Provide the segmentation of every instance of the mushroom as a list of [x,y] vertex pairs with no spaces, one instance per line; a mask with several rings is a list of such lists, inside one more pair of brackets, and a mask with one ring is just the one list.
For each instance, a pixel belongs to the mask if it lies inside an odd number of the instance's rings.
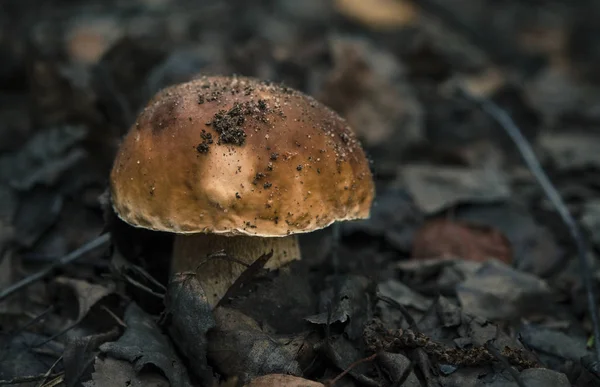
[[[368,218],[374,194],[374,186],[368,161],[362,148],[344,119],[316,100],[288,87],[247,77],[206,76],[189,82],[171,86],[157,93],[141,113],[125,137],[116,156],[110,178],[112,208],[120,218],[132,226],[176,234],[171,267],[172,272],[193,271],[206,293],[209,304],[214,307],[244,270],[263,254],[274,251],[264,268],[275,269],[301,257],[297,235],[326,227],[336,221]],[[208,259],[214,253],[223,250],[230,259]]]

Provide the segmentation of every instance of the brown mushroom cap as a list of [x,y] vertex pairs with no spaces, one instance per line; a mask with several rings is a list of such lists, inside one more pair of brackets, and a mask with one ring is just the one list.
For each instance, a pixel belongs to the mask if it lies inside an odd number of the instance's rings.
[[205,232],[235,235],[240,234],[272,237],[312,231],[329,225],[335,221],[368,218],[374,194],[374,187],[368,161],[359,143],[345,121],[331,110],[310,97],[292,89],[246,77],[205,77],[164,89],[151,100],[125,138],[116,157],[111,175],[111,196],[115,212],[129,224],[148,229],[187,234]]

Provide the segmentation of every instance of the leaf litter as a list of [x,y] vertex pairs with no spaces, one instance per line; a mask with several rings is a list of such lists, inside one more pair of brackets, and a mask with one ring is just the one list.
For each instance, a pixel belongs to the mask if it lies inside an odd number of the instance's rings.
[[[116,385],[208,385],[239,386],[280,377],[280,385],[369,386],[415,385],[468,386],[589,386],[600,383],[600,366],[594,348],[597,320],[589,311],[590,285],[598,286],[598,159],[593,151],[598,135],[598,84],[590,70],[598,66],[592,47],[598,32],[592,28],[599,7],[575,7],[564,2],[548,5],[465,1],[460,7],[433,0],[417,4],[374,1],[274,1],[271,9],[261,4],[190,5],[188,0],[145,2],[135,5],[55,4],[34,15],[31,0],[23,0],[0,15],[0,51],[6,59],[0,66],[0,205],[0,380],[2,384],[111,386]],[[101,198],[117,145],[137,113],[157,89],[198,76],[196,72],[220,74],[238,73],[283,81],[322,100],[347,118],[373,160],[378,195],[369,220],[341,224],[339,237],[331,228],[301,238],[303,260],[274,273],[250,268],[215,311],[207,308],[197,283],[182,272],[169,281],[170,236],[137,231],[106,216],[111,210]],[[581,262],[581,240],[569,238],[574,229],[562,220],[537,184],[540,174],[530,175],[502,124],[502,112],[509,113],[544,165],[568,209],[584,229],[593,248]],[[76,250],[103,232],[95,249]]]

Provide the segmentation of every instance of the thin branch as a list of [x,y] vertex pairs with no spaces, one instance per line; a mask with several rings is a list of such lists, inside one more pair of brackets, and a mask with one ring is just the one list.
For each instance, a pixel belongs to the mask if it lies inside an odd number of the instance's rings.
[[138,281],[132,278],[128,275],[124,273],[123,278],[132,285],[158,298],[162,299],[164,298],[164,294],[163,294],[156,292]]
[[107,307],[105,305],[101,305],[101,309],[102,309],[108,313],[118,324],[124,328],[128,328],[127,324],[112,311]]
[[[593,331],[597,341],[600,336],[600,326],[597,309],[597,298],[593,287],[592,274],[587,260],[588,246],[576,222],[567,208],[562,198],[553,185],[544,171],[531,146],[512,119],[504,110],[491,100],[474,96],[465,89],[459,86],[460,93],[468,99],[476,104],[502,127],[514,142],[524,161],[567,227],[577,247],[580,272],[586,291],[589,311],[593,325]],[[595,347],[596,357],[600,360],[600,346],[596,342]]]
[[45,268],[21,280],[5,289],[0,292],[0,302],[15,293],[52,274],[57,268],[67,265],[83,257],[90,252],[109,243],[110,239],[110,234],[103,234],[76,250],[67,255]]
[[410,328],[418,333],[418,327],[416,322],[404,305],[403,305],[391,298],[380,294],[378,294],[377,297],[380,300],[392,306],[397,308],[401,313],[408,323]]
[[[8,380],[0,380],[0,386],[16,385],[21,384],[34,382],[46,379],[49,376],[44,373],[39,375],[29,376],[18,377]],[[54,377],[59,375],[63,373],[62,372],[50,376]]]
[[131,270],[136,272],[145,278],[164,292],[166,292],[167,288],[161,283],[157,280],[144,269],[143,268],[136,265],[132,265],[128,268]]
[[46,382],[46,381],[51,374],[53,370],[57,365],[63,358],[62,356],[55,361],[45,374],[46,377],[40,381],[40,382],[37,387],[40,387],[47,383]]
[[351,372],[352,369],[363,363],[368,362],[374,360],[377,356],[379,354],[375,353],[365,358],[361,359],[360,359],[354,362],[345,370],[333,379],[326,384],[331,387],[332,386],[346,375]]

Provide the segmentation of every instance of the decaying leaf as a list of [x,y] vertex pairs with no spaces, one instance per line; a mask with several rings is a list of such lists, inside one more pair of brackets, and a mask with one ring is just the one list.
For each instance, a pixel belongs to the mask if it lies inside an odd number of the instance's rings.
[[415,260],[409,260],[398,262],[395,266],[398,271],[399,279],[414,289],[419,289],[422,294],[429,295],[433,295],[453,293],[457,284],[470,277],[481,267],[482,263],[460,259],[455,259],[437,258],[439,259]]
[[429,219],[417,232],[413,241],[412,257],[417,259],[438,258],[458,258],[475,261],[485,261],[489,259],[497,259],[509,264],[512,262],[512,249],[509,241],[501,232],[489,226],[471,223],[454,221],[444,218]]
[[126,360],[133,364],[135,372],[138,372],[148,365],[152,365],[159,368],[173,386],[192,387],[185,365],[181,361],[175,350],[167,337],[163,335],[153,319],[135,304],[131,302],[125,313],[125,321],[127,328],[122,336],[117,341],[103,344],[99,347],[101,351],[118,360]]
[[432,301],[410,288],[400,281],[393,279],[392,279],[379,283],[378,290],[382,296],[385,296],[390,298],[404,306],[410,307],[422,312],[426,311],[431,305]]
[[344,117],[364,144],[371,147],[378,146],[378,151],[373,153],[373,157],[379,158],[386,155],[384,143],[394,142],[404,149],[424,138],[424,117],[423,109],[407,76],[403,67],[397,58],[372,44],[367,39],[344,35],[335,35],[330,38],[329,45],[334,66],[324,80],[320,90],[316,95],[319,100],[329,106]]
[[552,364],[556,359],[569,360],[577,362],[585,356],[592,354],[593,351],[586,347],[587,338],[582,334],[578,334],[568,333],[538,325],[529,324],[523,326],[519,331],[519,336],[524,344],[536,351],[543,360]]
[[600,167],[600,152],[597,151],[600,147],[600,136],[596,133],[570,131],[566,133],[542,133],[538,140],[539,144],[549,155],[559,168],[564,169],[584,168],[591,166]]
[[371,306],[370,302],[375,299],[374,295],[375,289],[374,284],[368,278],[356,275],[349,275],[340,279],[334,278],[330,287],[321,293],[319,305],[320,314],[304,318],[311,323],[323,325],[337,323],[348,323],[346,332],[352,340],[356,338],[362,333],[362,324],[366,318]]
[[106,285],[94,284],[84,280],[64,277],[57,277],[54,281],[57,285],[65,286],[72,290],[76,296],[78,303],[78,310],[75,320],[79,321],[84,318],[94,305],[102,299],[115,291],[115,283],[110,283]]
[[91,367],[94,363],[94,359],[96,355],[99,345],[117,338],[120,332],[118,327],[114,327],[111,331],[83,337],[78,337],[68,340],[63,355],[63,365],[65,369],[65,383],[67,387],[74,387],[79,385],[82,380],[89,380],[91,373]]
[[272,387],[276,386],[281,387],[325,387],[325,385],[321,383],[290,375],[280,374],[270,374],[253,379],[250,383],[247,384],[243,387]]
[[420,387],[421,385],[413,370],[411,370],[411,361],[405,356],[403,354],[397,353],[382,352],[377,359],[380,364],[387,372],[392,382],[398,384],[398,382],[403,381],[400,385],[404,387]]
[[118,386],[141,387],[169,387],[171,386],[166,378],[156,371],[144,369],[139,372],[135,371],[133,366],[129,362],[115,359],[108,357],[104,358],[96,357],[94,364],[94,371],[92,374],[92,379],[83,383],[83,387],[113,387]]
[[294,340],[294,337],[271,334],[262,329],[256,321],[236,310],[218,306],[213,312],[217,327],[210,331],[208,337],[208,351],[209,357],[216,368],[222,373],[229,376],[237,376],[243,383],[259,376],[274,373],[284,373],[298,376],[302,374],[302,370],[297,359],[306,344],[301,340]]
[[461,206],[453,210],[452,214],[457,221],[488,225],[498,230],[507,237],[512,248],[513,260],[512,264],[521,271],[532,273],[544,277],[553,271],[561,262],[564,253],[549,228],[538,224],[531,211],[513,202],[501,202],[497,203],[480,203]]
[[424,212],[433,213],[463,202],[494,202],[508,198],[511,191],[506,178],[499,170],[491,169],[475,169],[452,167],[436,167],[424,165],[410,165],[402,168],[403,181],[415,201]]
[[457,296],[465,311],[474,315],[494,320],[510,320],[523,316],[541,312],[552,305],[551,300],[551,288],[544,280],[530,274],[521,272],[498,261],[492,260],[483,264],[479,270],[456,287]]
[[205,296],[202,288],[194,275],[182,273],[176,273],[170,281],[165,299],[165,303],[168,323],[167,328],[170,335],[175,344],[179,349],[194,366],[190,370],[206,385],[213,379],[211,370],[207,363],[206,351],[207,347],[206,333],[216,325],[212,315],[212,309]]
[[84,158],[85,154],[82,149],[75,147],[88,135],[88,131],[85,127],[77,126],[63,126],[42,131],[34,137],[18,152],[0,157],[0,181],[8,181],[10,185],[19,190],[28,190],[37,184],[53,185],[62,174],[74,166]]

